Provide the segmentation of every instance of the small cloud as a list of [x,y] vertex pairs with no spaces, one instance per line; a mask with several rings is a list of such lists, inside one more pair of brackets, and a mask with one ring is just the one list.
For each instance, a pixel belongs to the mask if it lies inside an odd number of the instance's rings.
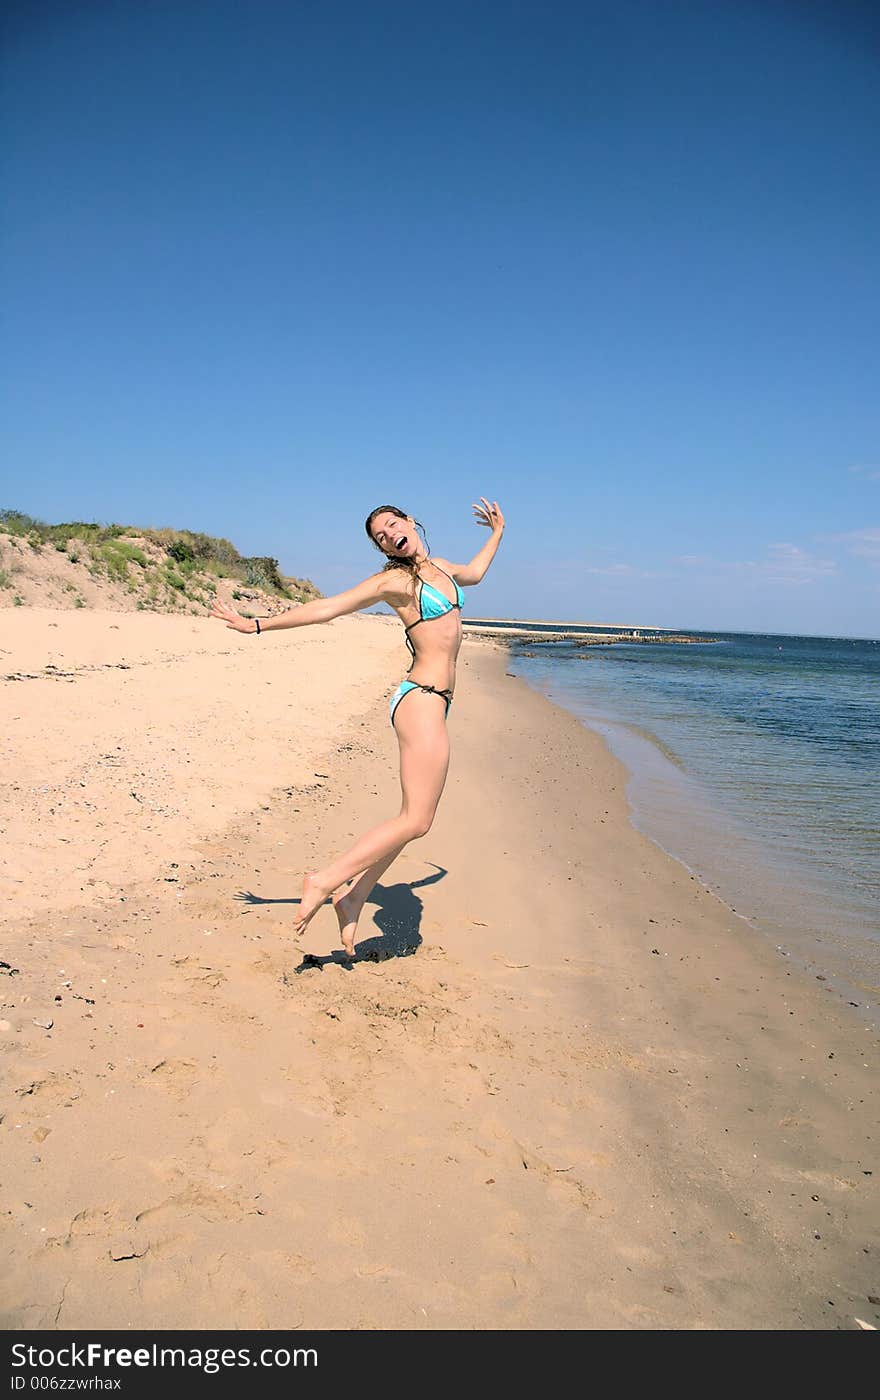
[[601,575],[607,578],[624,578],[655,579],[666,578],[674,576],[668,571],[645,570],[624,562],[604,567],[587,566],[586,572],[590,574]]
[[812,555],[798,546],[788,543],[777,543],[769,546],[768,550],[769,558],[754,567],[779,582],[798,584],[808,583],[835,573],[836,565],[834,561]]
[[851,474],[859,475],[867,480],[880,481],[880,466],[876,465],[870,465],[860,464],[851,466],[848,469]]
[[842,545],[852,555],[868,559],[873,562],[880,562],[880,528],[870,527],[834,535],[827,537],[832,541]]
[[[716,579],[750,579],[778,584],[798,586],[808,584],[835,574],[837,566],[834,560],[815,555],[790,542],[778,542],[768,545],[765,558],[753,560],[720,560],[710,555],[688,554],[673,557],[667,562],[673,566],[701,571],[704,577]],[[605,565],[588,563],[582,559],[561,559],[542,566],[545,576],[557,583],[571,585],[590,576],[612,581],[657,580],[677,577],[675,569],[645,569],[623,561]]]
[[672,562],[690,568],[700,568],[713,577],[728,577],[752,578],[780,584],[799,585],[811,583],[836,572],[836,562],[812,554],[798,546],[788,542],[781,542],[768,545],[766,558],[747,560],[720,560],[704,555],[678,555]]
[[592,565],[581,559],[562,559],[553,561],[541,566],[545,575],[555,581],[572,583],[582,579],[587,575],[611,578],[651,578],[661,576],[651,571],[642,569],[625,562],[618,562],[606,565]]

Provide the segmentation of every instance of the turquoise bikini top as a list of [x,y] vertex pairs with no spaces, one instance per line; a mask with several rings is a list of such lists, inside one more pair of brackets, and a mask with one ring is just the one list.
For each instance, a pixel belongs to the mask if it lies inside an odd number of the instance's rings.
[[464,596],[460,587],[443,569],[439,570],[453,582],[456,592],[457,602],[453,603],[435,588],[418,576],[421,587],[420,592],[420,603],[421,621],[429,620],[444,615],[457,607],[461,610],[464,600]]
[[415,652],[408,633],[422,622],[438,618],[463,607],[464,599],[463,592],[455,580],[437,565],[433,565],[454,584],[457,600],[454,604],[447,597],[418,575],[420,587],[419,599],[420,619],[405,629],[405,639],[415,662]]

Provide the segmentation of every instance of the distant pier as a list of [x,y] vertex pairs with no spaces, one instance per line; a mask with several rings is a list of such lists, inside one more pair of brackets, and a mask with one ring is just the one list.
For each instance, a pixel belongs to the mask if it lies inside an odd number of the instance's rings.
[[573,623],[553,620],[477,618],[462,618],[464,628],[467,634],[502,639],[510,637],[537,643],[545,642],[568,641],[584,646],[626,643],[700,643],[717,641],[713,637],[681,632],[670,629],[643,625],[596,623],[591,622]]

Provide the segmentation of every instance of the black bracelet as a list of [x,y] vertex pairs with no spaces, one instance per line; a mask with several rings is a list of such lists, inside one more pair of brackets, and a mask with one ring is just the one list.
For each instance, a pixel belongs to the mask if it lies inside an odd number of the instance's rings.
[[261,635],[260,622],[259,618],[255,618],[256,627],[256,631],[257,635]]

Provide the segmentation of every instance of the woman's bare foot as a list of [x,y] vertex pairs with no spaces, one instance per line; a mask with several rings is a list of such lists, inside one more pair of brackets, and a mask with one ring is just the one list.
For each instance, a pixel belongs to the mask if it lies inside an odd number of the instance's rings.
[[331,892],[320,884],[316,875],[308,872],[304,877],[301,900],[299,910],[294,919],[294,929],[297,934],[302,933],[309,922]]
[[350,958],[354,956],[354,940],[359,916],[363,906],[352,895],[350,885],[334,895],[332,901],[338,918],[342,943]]

